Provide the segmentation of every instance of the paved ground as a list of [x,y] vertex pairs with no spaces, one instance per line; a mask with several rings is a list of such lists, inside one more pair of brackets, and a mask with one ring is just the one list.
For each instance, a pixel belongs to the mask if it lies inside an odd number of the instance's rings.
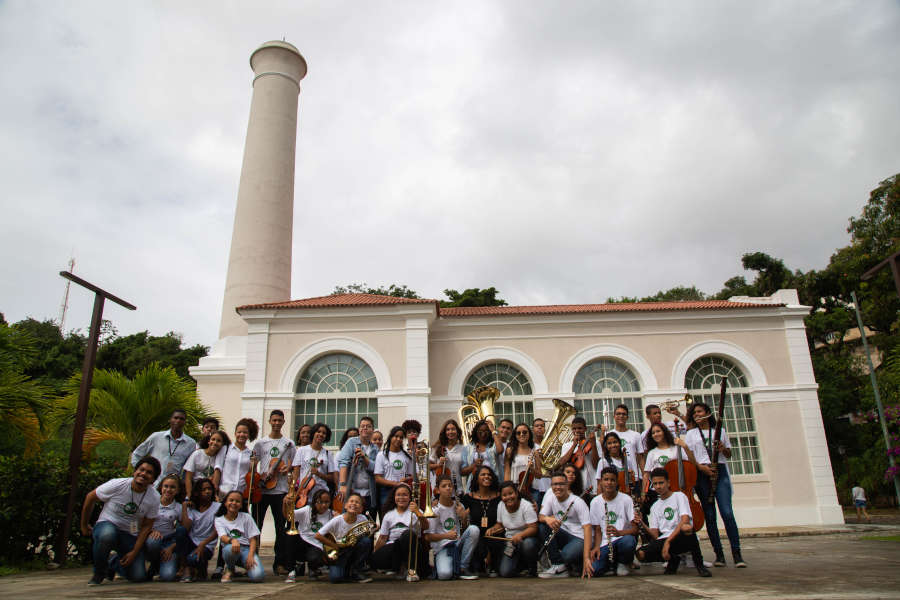
[[[131,584],[121,580],[91,588],[86,586],[91,571],[84,568],[10,576],[0,579],[0,599],[13,598],[170,598],[222,596],[239,599],[259,598],[278,599],[308,598],[312,595],[322,598],[374,598],[461,599],[467,593],[488,594],[492,597],[554,596],[572,600],[597,597],[612,598],[676,600],[694,598],[764,599],[769,598],[803,599],[810,598],[900,598],[900,542],[863,539],[868,536],[900,535],[900,527],[893,525],[849,526],[839,528],[844,532],[821,534],[826,531],[804,528],[800,535],[778,536],[776,531],[746,531],[743,555],[750,565],[749,569],[717,568],[710,579],[699,579],[692,570],[684,570],[676,576],[664,576],[658,568],[642,569],[639,576],[584,581],[575,579],[483,579],[475,581],[429,582],[414,584],[383,579],[364,585],[313,583],[285,584],[271,575],[264,584],[254,585],[239,580],[226,587],[220,583],[167,584],[157,583]],[[270,565],[270,548],[264,548],[264,561]]]

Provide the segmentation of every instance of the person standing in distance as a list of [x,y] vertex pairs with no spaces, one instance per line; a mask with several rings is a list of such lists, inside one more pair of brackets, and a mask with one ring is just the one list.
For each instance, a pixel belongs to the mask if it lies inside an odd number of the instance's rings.
[[187,416],[185,410],[178,408],[172,411],[169,420],[169,430],[155,432],[135,448],[131,455],[131,466],[136,467],[141,459],[148,455],[155,458],[161,466],[161,471],[158,475],[153,485],[158,484],[164,476],[171,474],[180,476],[185,463],[196,448],[196,441],[183,432]]

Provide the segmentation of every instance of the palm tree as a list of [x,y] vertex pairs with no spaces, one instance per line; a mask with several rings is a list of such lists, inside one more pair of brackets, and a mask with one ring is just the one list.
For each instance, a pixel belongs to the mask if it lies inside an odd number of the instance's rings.
[[[203,419],[218,416],[200,402],[192,382],[179,376],[173,368],[153,363],[130,379],[118,371],[97,369],[94,374],[83,446],[85,455],[91,454],[100,442],[115,440],[131,450],[153,433],[168,428],[168,421],[173,410],[177,408],[185,410],[187,415],[186,434],[196,437]],[[62,400],[59,413],[62,421],[73,421],[81,378],[79,374],[72,377],[66,385],[67,396]]]
[[47,398],[48,390],[23,373],[37,355],[36,343],[33,338],[25,332],[0,321],[0,419],[20,432],[24,439],[26,456],[32,455],[39,450],[41,444],[46,438],[43,425],[43,417],[50,404]]

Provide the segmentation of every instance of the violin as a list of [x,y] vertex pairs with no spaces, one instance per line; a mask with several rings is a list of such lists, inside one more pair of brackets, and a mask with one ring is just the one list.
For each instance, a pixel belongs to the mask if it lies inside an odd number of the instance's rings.
[[258,475],[256,467],[258,463],[258,457],[251,455],[250,462],[250,468],[244,478],[245,484],[243,494],[243,498],[251,503],[256,504],[261,501],[262,493],[260,485],[260,479]]
[[524,471],[518,475],[518,490],[521,495],[527,494],[534,480],[535,473],[534,464],[534,450],[529,457],[529,461],[525,471]]
[[[705,520],[703,508],[696,496],[695,487],[697,480],[697,470],[695,465],[683,459],[683,451],[681,446],[677,446],[677,462],[669,461],[665,466],[668,473],[672,491],[680,491],[687,496],[692,516],[694,531],[699,531],[703,527]],[[678,425],[678,418],[675,419],[676,430],[679,434],[677,439],[681,439]]]
[[276,487],[278,483],[279,475],[277,471],[280,466],[283,458],[279,455],[279,457],[271,459],[264,479],[263,480],[262,484],[265,488],[270,490]]
[[[298,488],[295,508],[299,509],[307,505],[310,493],[312,492],[316,485],[315,476],[312,469],[317,469],[321,463],[317,459],[314,464],[309,475],[303,480]],[[343,509],[343,505],[341,503],[341,510]]]
[[447,452],[446,447],[441,447],[441,458],[445,459],[443,463],[438,462],[433,468],[436,477],[443,475],[452,475],[451,470],[449,464],[449,460],[447,460]]
[[575,467],[580,470],[584,467],[585,461],[585,457],[593,452],[596,442],[595,432],[600,429],[601,425],[596,425],[586,437],[584,441],[578,444],[571,460]]
[[618,488],[620,492],[630,495],[632,494],[632,486],[635,480],[635,476],[628,468],[628,456],[624,443],[620,448],[623,469],[618,472]]

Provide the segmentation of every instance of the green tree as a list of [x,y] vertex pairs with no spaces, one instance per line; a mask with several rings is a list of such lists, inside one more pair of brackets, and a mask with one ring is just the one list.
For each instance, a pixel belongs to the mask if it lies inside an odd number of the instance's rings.
[[52,320],[39,321],[32,318],[28,318],[13,324],[14,328],[27,334],[34,341],[37,354],[27,367],[25,373],[40,383],[50,388],[54,394],[61,395],[64,385],[70,376],[82,368],[87,339],[75,330],[64,335],[60,330],[58,324]]
[[677,286],[664,291],[660,290],[656,294],[638,299],[635,297],[608,298],[607,303],[654,302],[693,301],[704,300],[708,297],[695,286]]
[[440,302],[440,307],[470,307],[493,306],[507,306],[507,301],[497,297],[500,292],[495,287],[483,288],[485,289],[473,288],[467,289],[461,292],[450,289],[446,289],[442,292],[449,300]]
[[15,447],[20,439],[24,444],[25,455],[30,455],[36,452],[44,438],[43,416],[48,406],[47,388],[31,378],[26,371],[38,359],[37,342],[25,331],[10,326],[3,322],[0,326],[0,420],[0,430],[4,433],[2,441],[4,453],[18,454]]
[[96,368],[120,371],[128,377],[133,377],[140,371],[155,363],[173,368],[179,376],[187,378],[189,367],[196,365],[200,359],[208,354],[209,348],[200,344],[183,349],[181,334],[170,332],[162,336],[151,336],[147,330],[123,337],[110,337],[111,341],[100,346],[98,350]]
[[[174,368],[153,363],[137,373],[133,379],[117,371],[97,369],[94,374],[87,421],[88,426],[84,438],[84,452],[89,455],[101,442],[112,441],[121,443],[123,452],[131,450],[154,432],[167,428],[170,415],[175,408],[183,408],[187,414],[186,432],[196,438],[204,417],[219,417],[199,400],[193,382],[178,375]],[[68,381],[66,397],[57,403],[55,414],[60,425],[68,425],[73,421],[81,377],[78,373]]]
[[413,299],[420,299],[419,295],[413,290],[409,289],[406,285],[400,285],[392,284],[386,288],[383,286],[375,287],[371,287],[366,284],[358,284],[354,283],[346,286],[336,286],[331,295],[353,293],[383,295],[390,296]]

